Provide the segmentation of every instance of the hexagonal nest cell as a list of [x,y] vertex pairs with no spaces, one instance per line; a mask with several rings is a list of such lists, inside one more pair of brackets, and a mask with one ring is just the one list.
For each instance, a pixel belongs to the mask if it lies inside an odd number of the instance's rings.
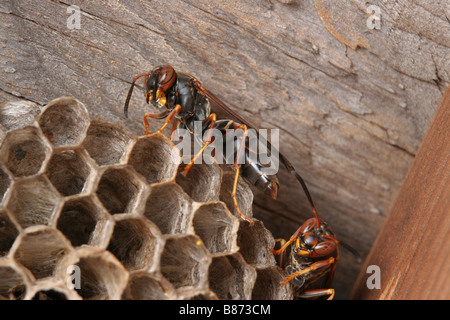
[[[261,222],[254,218],[255,224],[251,226],[237,215],[231,196],[234,174],[225,172],[217,165],[194,165],[186,177],[180,174],[183,169],[179,152],[170,139],[159,133],[137,137],[121,126],[98,119],[91,120],[86,107],[77,99],[62,96],[43,107],[22,100],[0,104],[0,143],[0,299],[56,300],[69,299],[293,299],[288,286],[282,287],[281,282],[285,275],[268,249],[274,246],[274,238]],[[237,201],[245,216],[252,217],[253,194],[249,186],[240,178]]]

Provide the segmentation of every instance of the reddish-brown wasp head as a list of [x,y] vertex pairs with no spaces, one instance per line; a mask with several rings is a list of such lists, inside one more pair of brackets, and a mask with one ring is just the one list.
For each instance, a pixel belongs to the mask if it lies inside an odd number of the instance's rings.
[[167,92],[172,88],[175,83],[176,79],[176,72],[172,66],[167,65],[165,66],[159,66],[154,68],[150,74],[151,75],[146,76],[144,80],[146,88],[146,99],[147,103],[150,102],[155,106],[159,108],[164,107],[167,102]]
[[314,258],[325,257],[333,254],[336,250],[338,246],[338,241],[328,226],[323,220],[319,220],[319,226],[318,228],[316,218],[311,218],[306,221],[301,228],[301,232],[297,240],[296,247],[296,254],[306,257]]
[[[172,66],[166,66],[160,66],[156,67],[150,72],[141,74],[135,77],[130,88],[125,102],[124,109],[124,114],[127,118],[128,114],[128,109],[130,101],[136,81],[142,77],[144,77],[144,82],[146,90],[146,99],[147,103],[150,102],[155,106],[159,108],[166,106],[168,102],[167,92],[173,87],[176,81],[177,76],[175,71]],[[171,95],[172,99],[174,99],[175,95]]]

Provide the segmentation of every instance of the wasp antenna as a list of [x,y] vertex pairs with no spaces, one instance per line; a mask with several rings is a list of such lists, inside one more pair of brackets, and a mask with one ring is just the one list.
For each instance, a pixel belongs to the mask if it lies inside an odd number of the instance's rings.
[[349,245],[345,243],[339,241],[339,244],[354,255],[356,258],[358,263],[362,263],[362,258],[357,250],[355,249]]
[[349,245],[345,243],[340,241],[334,237],[333,237],[329,235],[323,235],[323,237],[334,241],[339,244],[354,255],[357,259],[357,260],[358,263],[362,263],[362,259],[358,251]]
[[124,113],[125,117],[128,117],[128,108],[131,97],[135,84],[134,82],[133,82],[130,88],[125,102],[124,109]]
[[317,211],[313,202],[312,197],[302,177],[298,174],[293,166],[285,156],[284,157],[281,153],[279,154],[280,158],[289,172],[294,175],[299,182],[312,208],[314,216],[315,216],[316,220],[316,227],[319,228],[320,222]]
[[316,227],[319,228],[320,221],[318,215],[318,214],[312,199],[311,194],[310,194],[305,182],[297,172],[294,171],[292,172],[300,183],[305,193],[312,208],[314,215],[316,219]]
[[125,102],[124,109],[124,113],[125,117],[128,117],[128,108],[129,104],[132,94],[136,81],[140,78],[144,76],[148,76],[152,73],[150,72],[146,73],[144,73],[139,75],[134,78],[132,84],[130,88]]

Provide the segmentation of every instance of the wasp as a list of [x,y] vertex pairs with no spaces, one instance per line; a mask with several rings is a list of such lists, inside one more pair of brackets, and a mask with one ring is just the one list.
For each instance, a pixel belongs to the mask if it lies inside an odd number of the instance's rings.
[[[317,211],[308,193],[314,216],[303,223],[294,233],[288,241],[281,239],[275,239],[282,246],[277,250],[271,249],[272,254],[280,255],[279,263],[281,267],[285,269],[288,275],[281,285],[286,285],[291,282],[295,292],[294,297],[298,299],[317,298],[325,298],[332,300],[335,294],[335,290],[331,288],[334,275],[339,257],[339,245],[344,247],[356,256],[360,263],[361,259],[357,251],[350,246],[338,240],[332,230],[326,222],[318,217]],[[286,249],[291,246],[288,263],[285,262]]]
[[[130,100],[137,80],[144,77],[145,96],[146,102],[163,111],[159,113],[144,113],[145,134],[150,134],[148,119],[165,119],[164,124],[155,132],[162,132],[173,120],[171,139],[176,128],[187,129],[190,133],[194,133],[194,123],[199,120],[202,124],[202,131],[200,136],[204,137],[202,149],[194,156],[181,173],[186,176],[195,161],[213,140],[211,136],[212,130],[217,129],[226,136],[228,129],[235,130],[243,130],[241,141],[237,143],[234,163],[231,167],[235,170],[235,176],[232,194],[234,205],[241,218],[253,224],[252,220],[242,214],[238,205],[236,195],[239,175],[240,176],[273,199],[277,199],[278,192],[280,184],[276,176],[267,174],[263,171],[264,166],[253,158],[249,152],[246,138],[248,129],[256,129],[253,125],[231,109],[217,97],[203,86],[198,79],[186,73],[178,72],[170,65],[162,65],[154,68],[150,71],[134,77],[124,105],[124,114],[127,118]],[[296,177],[305,193],[310,204],[314,207],[310,193],[304,181],[287,158],[282,153],[278,151],[279,159],[289,172]],[[233,119],[218,119],[217,114],[212,111],[210,100],[212,102]],[[264,137],[258,136],[269,148],[273,148],[269,141],[264,141]],[[244,159],[242,166],[237,161],[242,155]]]
[[[164,109],[159,113],[144,113],[145,134],[150,134],[148,119],[165,119],[164,123],[157,132],[161,132],[173,121],[171,138],[177,128],[187,129],[190,133],[194,132],[194,122],[199,120],[202,124],[201,137],[205,137],[202,143],[202,148],[185,167],[182,173],[185,177],[191,166],[213,140],[210,135],[215,128],[225,135],[227,130],[244,130],[240,141],[237,145],[234,163],[231,167],[235,170],[234,184],[231,196],[238,214],[252,225],[253,221],[241,213],[236,198],[236,193],[239,175],[272,198],[276,200],[279,187],[279,182],[276,176],[263,173],[264,166],[250,157],[246,140],[248,128],[255,129],[251,124],[236,113],[202,85],[198,79],[186,73],[176,72],[171,65],[156,66],[149,72],[134,77],[124,105],[124,116],[128,117],[128,109],[133,90],[138,79],[144,78],[145,95],[146,101],[159,109]],[[210,100],[223,111],[237,120],[225,119],[218,119],[217,114],[212,112]],[[279,153],[281,159],[290,171],[296,172],[285,156]],[[240,165],[237,160],[242,156],[245,160]]]

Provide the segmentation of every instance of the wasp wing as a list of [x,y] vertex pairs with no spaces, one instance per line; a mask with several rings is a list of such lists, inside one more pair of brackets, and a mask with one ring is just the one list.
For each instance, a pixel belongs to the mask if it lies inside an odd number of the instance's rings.
[[[213,102],[224,111],[234,118],[239,122],[246,125],[249,128],[258,129],[248,121],[231,109],[217,97],[198,82],[195,83],[196,88]],[[313,209],[315,215],[317,218],[317,214],[309,191],[302,177],[298,174],[293,166],[287,158],[278,150],[279,157],[289,172],[294,175],[301,185]],[[258,134],[258,139],[261,139],[264,144],[264,141],[270,150],[276,149],[265,139]]]

